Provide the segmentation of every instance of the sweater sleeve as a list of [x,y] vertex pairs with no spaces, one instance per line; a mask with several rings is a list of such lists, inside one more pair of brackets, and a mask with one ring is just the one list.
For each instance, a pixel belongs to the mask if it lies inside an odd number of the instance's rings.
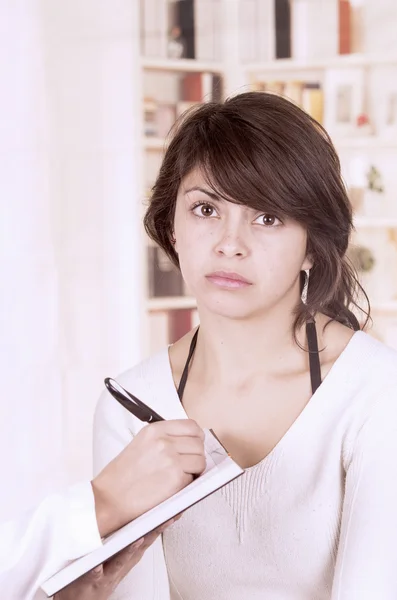
[[31,600],[44,581],[66,565],[68,561],[78,558],[96,549],[102,544],[97,525],[93,493],[90,483],[88,482],[73,486],[64,492],[51,495],[44,499],[39,506],[17,519],[0,524],[0,582],[1,596],[10,600]]
[[384,600],[395,600],[397,596],[397,401],[397,386],[382,394],[357,436],[346,473],[345,490],[340,537],[332,595],[332,600],[372,600],[376,598]]
[[[135,419],[105,391],[101,396],[96,410],[94,422],[94,469],[95,475],[103,468],[130,443],[136,430],[134,423]],[[161,536],[145,553],[142,559],[130,572],[119,585],[110,598],[110,600],[169,600],[169,589],[161,538]],[[127,385],[128,389],[132,386]]]

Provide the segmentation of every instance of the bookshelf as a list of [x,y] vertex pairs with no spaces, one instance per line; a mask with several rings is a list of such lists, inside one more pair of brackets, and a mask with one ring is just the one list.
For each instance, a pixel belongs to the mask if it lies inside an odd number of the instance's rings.
[[[340,156],[343,176],[355,210],[355,230],[351,246],[364,247],[375,255],[374,273],[363,273],[363,282],[376,291],[371,303],[375,322],[374,335],[397,346],[397,268],[389,267],[392,262],[397,265],[397,114],[397,54],[386,50],[385,31],[373,22],[376,0],[367,0],[374,5],[365,12],[360,3],[337,0],[317,4],[311,0],[282,0],[278,6],[274,0],[141,0],[141,67],[144,110],[142,148],[145,170],[145,196],[148,195],[167,143],[167,127],[156,129],[156,106],[164,103],[169,123],[187,106],[251,89],[264,89],[283,94],[299,104],[325,126]],[[166,285],[164,295],[147,294],[146,309],[151,333],[149,353],[161,346],[160,336],[165,344],[174,335],[197,322],[196,304],[187,291],[167,293]],[[368,189],[367,173],[372,165],[379,171],[385,192],[378,196]],[[392,278],[395,285],[382,285],[386,277]],[[187,97],[179,96],[185,80]],[[391,8],[397,21],[397,5],[390,3]],[[181,53],[179,57],[170,56],[170,49]],[[327,29],[318,27],[318,22],[327,23]],[[153,276],[148,274],[147,290]],[[181,326],[176,325],[180,314]]]
[[177,296],[175,297],[168,297],[150,298],[148,301],[148,310],[154,312],[159,312],[171,310],[188,309],[192,309],[192,310],[196,308],[196,303],[195,299],[188,296]]
[[142,141],[142,145],[146,151],[158,151],[163,152],[166,146],[166,139],[164,138],[152,137],[154,138],[148,137],[144,137]]
[[351,149],[383,150],[392,150],[397,151],[397,139],[385,139],[379,138],[375,136],[371,137],[367,136],[365,137],[339,138],[333,139],[334,146],[338,149],[346,148]]
[[147,71],[166,72],[181,72],[188,73],[192,72],[195,73],[210,72],[222,74],[224,70],[224,68],[222,64],[216,62],[206,61],[200,61],[192,59],[183,59],[183,58],[174,60],[165,58],[166,59],[159,59],[143,57],[141,59],[141,68]]
[[328,59],[320,60],[313,59],[306,61],[289,58],[272,60],[265,63],[251,63],[244,66],[245,70],[251,74],[266,72],[274,72],[279,73],[287,71],[316,71],[330,69],[345,69],[355,67],[365,68],[365,67],[388,66],[397,66],[397,54],[393,54],[387,53],[370,55],[358,54],[350,54],[336,56]]
[[397,230],[397,218],[380,218],[360,217],[356,217],[354,221],[354,225],[356,229],[364,230],[373,229],[386,229]]
[[397,301],[393,302],[375,303],[372,306],[372,311],[375,313],[380,313],[384,314],[391,313],[397,315]]

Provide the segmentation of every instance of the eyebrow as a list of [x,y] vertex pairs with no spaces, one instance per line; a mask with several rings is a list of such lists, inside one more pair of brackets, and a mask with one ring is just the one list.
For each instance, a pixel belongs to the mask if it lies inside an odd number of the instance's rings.
[[191,192],[194,191],[198,191],[203,193],[209,196],[212,200],[219,201],[221,200],[219,196],[215,193],[208,190],[199,186],[193,186],[185,191],[184,194],[186,195]]

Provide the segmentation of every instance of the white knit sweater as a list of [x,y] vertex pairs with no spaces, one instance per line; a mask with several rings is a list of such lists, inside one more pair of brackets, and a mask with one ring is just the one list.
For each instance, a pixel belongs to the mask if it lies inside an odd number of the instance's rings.
[[[295,600],[397,600],[397,353],[362,332],[357,332],[296,421],[269,455],[240,478],[189,510],[145,555],[112,596],[112,600]],[[182,418],[186,416],[174,386],[167,348],[118,378],[121,383],[166,418]],[[95,471],[99,470],[123,448],[142,425],[104,391],[98,405],[95,424]]]

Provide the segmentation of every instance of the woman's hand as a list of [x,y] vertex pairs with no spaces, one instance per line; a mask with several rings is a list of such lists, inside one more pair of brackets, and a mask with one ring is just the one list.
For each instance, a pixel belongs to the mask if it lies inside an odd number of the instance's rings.
[[153,543],[162,532],[178,518],[177,517],[150,533],[127,548],[102,565],[84,575],[55,595],[53,600],[107,600],[122,580],[128,573],[141,559],[145,552]]
[[203,472],[206,466],[204,442],[205,434],[195,421],[187,419],[156,422],[142,428],[126,448],[107,465],[92,481],[98,527],[101,537],[106,536],[178,492],[191,482],[194,476]]

